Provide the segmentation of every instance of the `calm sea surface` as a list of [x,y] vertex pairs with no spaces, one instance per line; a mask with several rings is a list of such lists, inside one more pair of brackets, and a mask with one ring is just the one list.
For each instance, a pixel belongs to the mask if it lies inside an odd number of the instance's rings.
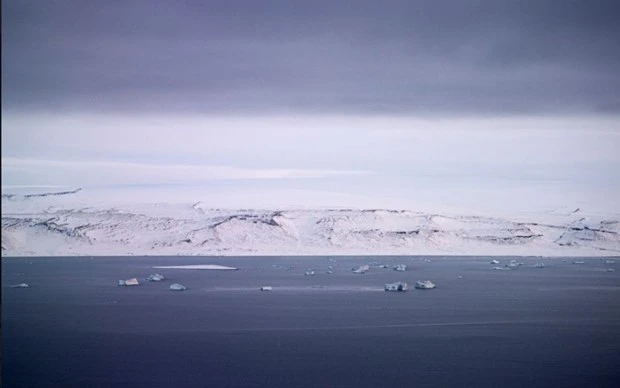
[[[166,257],[2,258],[2,387],[119,387],[415,387],[620,387],[620,264],[604,264],[606,259],[516,258],[524,264],[514,271],[491,270],[490,257],[431,257],[431,263],[420,257]],[[155,265],[220,264],[238,267],[239,271],[207,271],[151,268]],[[382,291],[385,282],[408,281],[410,290],[401,294]],[[352,274],[351,267],[374,262],[391,266],[387,270],[373,266],[366,274]],[[424,291],[412,289],[416,280],[432,280],[438,288]],[[117,280],[138,277],[142,285],[135,287],[117,287]],[[142,280],[156,271],[167,277],[162,283],[150,283]],[[187,291],[174,293],[167,288],[173,283],[185,284]],[[392,271],[392,264],[408,264],[407,272]],[[259,292],[261,286],[273,286],[273,292]],[[9,288],[25,281],[31,288]],[[314,269],[316,276],[303,276],[307,269]],[[510,258],[497,257],[503,267]],[[543,260],[547,268],[532,267]]]

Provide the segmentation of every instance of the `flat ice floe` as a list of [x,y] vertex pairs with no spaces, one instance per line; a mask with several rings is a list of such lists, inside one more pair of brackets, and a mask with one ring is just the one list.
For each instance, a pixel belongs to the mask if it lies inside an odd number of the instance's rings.
[[164,266],[153,266],[153,268],[160,269],[179,269],[202,270],[238,270],[238,268],[225,266],[222,265],[205,264],[201,265],[186,265]]

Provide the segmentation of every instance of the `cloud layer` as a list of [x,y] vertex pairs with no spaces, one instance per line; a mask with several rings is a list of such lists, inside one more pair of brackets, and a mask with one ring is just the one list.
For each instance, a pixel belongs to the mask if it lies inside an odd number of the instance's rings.
[[2,79],[3,109],[23,109],[120,112],[183,112],[229,114],[367,114],[434,115],[612,114],[620,112],[620,52],[617,48],[620,28],[617,18],[620,8],[617,1],[495,1],[365,1],[167,1],[161,0],[87,1],[4,0],[2,18]]

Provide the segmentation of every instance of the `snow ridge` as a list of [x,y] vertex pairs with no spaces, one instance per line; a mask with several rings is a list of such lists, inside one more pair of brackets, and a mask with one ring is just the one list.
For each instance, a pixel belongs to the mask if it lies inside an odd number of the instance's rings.
[[2,210],[2,256],[44,255],[283,255],[386,254],[498,255],[607,256],[620,254],[620,223],[617,216],[605,217],[580,212],[519,215],[513,219],[472,215],[433,214],[406,210],[372,209],[261,210],[257,209],[228,210],[211,208],[200,202],[192,204],[155,204],[129,207],[122,210],[115,208],[71,208],[54,205],[52,196],[76,193],[79,189],[73,192],[51,193],[30,196],[33,201],[41,201],[40,206],[20,206],[24,201],[5,201]]

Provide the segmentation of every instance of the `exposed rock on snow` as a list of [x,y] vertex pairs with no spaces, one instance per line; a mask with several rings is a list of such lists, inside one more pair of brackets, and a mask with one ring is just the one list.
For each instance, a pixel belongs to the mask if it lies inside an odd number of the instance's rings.
[[430,280],[426,280],[424,281],[416,281],[415,286],[416,289],[431,289],[436,288],[436,285],[432,282]]
[[402,291],[407,291],[408,287],[407,283],[403,282],[397,282],[393,283],[389,283],[385,284],[385,291],[397,292]]
[[119,286],[135,286],[139,285],[137,278],[130,278],[132,279],[123,280],[119,280],[118,283]]
[[170,285],[169,289],[173,291],[182,291],[186,290],[186,287],[180,284],[175,283],[171,285]]

